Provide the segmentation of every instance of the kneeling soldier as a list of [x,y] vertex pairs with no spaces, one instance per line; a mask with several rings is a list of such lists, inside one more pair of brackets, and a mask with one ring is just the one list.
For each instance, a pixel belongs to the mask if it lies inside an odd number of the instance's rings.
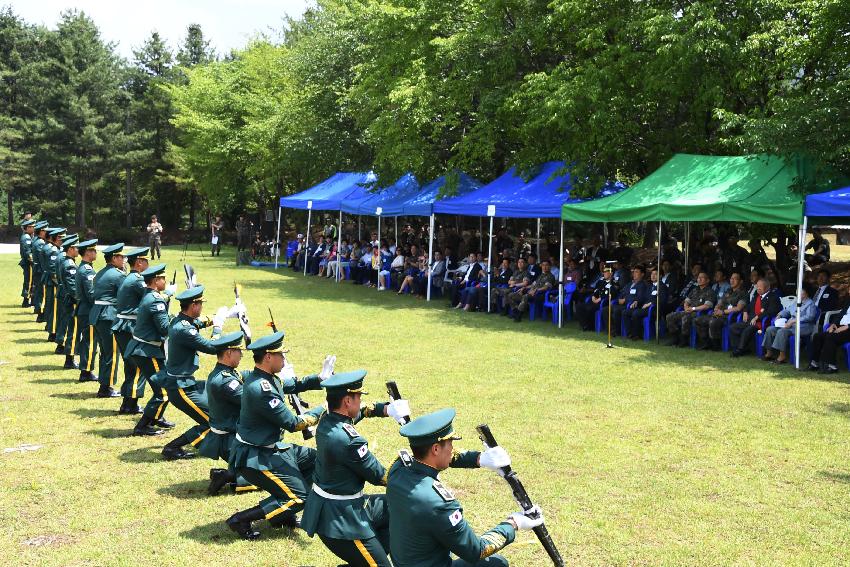
[[259,505],[233,515],[227,521],[227,525],[244,539],[254,540],[261,535],[251,527],[254,520],[267,519],[273,527],[297,527],[296,512],[302,510],[311,481],[316,453],[314,449],[282,442],[281,430],[296,432],[315,425],[325,410],[322,405],[298,416],[288,410],[284,397],[287,393],[320,388],[318,376],[288,384],[283,382],[275,375],[284,368],[283,332],[276,332],[251,343],[248,348],[253,354],[255,368],[245,376],[235,443],[231,449],[230,465],[249,482],[269,492],[271,496],[261,501]]
[[327,392],[328,413],[319,422],[316,433],[317,455],[312,490],[308,496],[301,524],[306,533],[311,537],[317,533],[324,544],[336,555],[352,567],[391,567],[387,552],[389,548],[389,522],[385,495],[363,495],[364,483],[386,486],[386,470],[370,451],[367,442],[354,428],[354,424],[365,418],[390,416],[402,423],[410,414],[407,401],[403,400],[361,406],[361,396],[366,393],[362,388],[366,372],[361,370],[335,375],[323,381],[322,386]]
[[[510,458],[501,446],[490,448],[482,453],[476,451],[454,452],[453,441],[461,438],[454,433],[452,422],[455,415],[455,409],[444,409],[419,418],[401,427],[400,434],[409,439],[412,455],[404,451],[390,469],[388,477],[387,498],[390,517],[391,554],[395,567],[463,567],[508,566],[507,559],[493,554],[512,542],[518,529],[530,529],[543,524],[543,514],[536,519],[531,519],[521,513],[515,513],[479,537],[463,518],[463,509],[450,490],[438,480],[439,472],[450,467],[471,468],[482,467],[499,472],[502,467],[510,465]],[[450,553],[457,555],[459,559],[452,561]]]

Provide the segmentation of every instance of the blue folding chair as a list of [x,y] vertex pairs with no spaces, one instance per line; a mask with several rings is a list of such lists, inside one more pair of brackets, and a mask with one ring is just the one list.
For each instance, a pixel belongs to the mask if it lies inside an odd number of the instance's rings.
[[733,322],[741,321],[743,315],[739,312],[737,313],[730,313],[727,317],[727,319],[722,329],[721,335],[722,349],[723,352],[728,352],[730,345],[730,327]]
[[[756,334],[755,340],[756,346],[756,356],[760,359],[763,355],[763,349],[764,331]],[[774,323],[775,318],[769,317],[765,317],[761,319],[761,329],[763,330]]]
[[[655,333],[655,319],[656,305],[652,304],[649,308],[647,315],[643,320],[643,337],[646,342],[650,341],[653,337]],[[659,338],[666,335],[666,320],[662,317],[659,321]]]

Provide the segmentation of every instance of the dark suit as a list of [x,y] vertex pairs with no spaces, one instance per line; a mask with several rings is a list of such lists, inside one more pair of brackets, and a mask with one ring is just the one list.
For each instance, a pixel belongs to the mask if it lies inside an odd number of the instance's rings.
[[838,309],[839,303],[839,291],[828,285],[822,292],[819,288],[815,293],[813,299],[821,314]]
[[[500,268],[497,272],[491,275],[491,287],[495,288],[499,286],[507,285],[514,272],[509,268]],[[487,288],[476,288],[479,290],[474,293],[477,303],[479,311],[487,311]],[[491,299],[494,299],[495,296],[491,293]]]
[[[630,337],[640,337],[643,331],[643,320],[648,314],[649,308],[644,309],[643,305],[651,303],[657,306],[656,302],[660,301],[662,311],[668,299],[668,292],[667,287],[663,284],[660,285],[660,298],[657,298],[658,290],[658,284],[653,284],[647,283],[646,290],[647,293],[646,298],[638,302],[638,307],[634,309],[626,309],[623,313],[626,323],[627,332]],[[663,319],[664,313],[662,312],[660,317]],[[656,323],[652,322],[653,327]]]
[[[749,351],[751,340],[761,328],[763,324],[768,324],[782,309],[780,298],[776,290],[771,290],[761,296],[756,295],[747,305],[748,322],[741,321],[733,323],[730,327],[730,344],[738,354]],[[761,303],[759,313],[755,312],[759,297],[761,297]],[[757,326],[750,323],[755,319],[759,320]]]
[[453,280],[451,288],[451,305],[454,306],[460,302],[461,298],[460,294],[465,286],[463,281],[467,281],[469,285],[475,285],[475,283],[479,281],[480,272],[484,270],[483,266],[477,262],[472,264],[468,271],[460,277]]
[[[633,281],[623,287],[617,297],[617,302],[611,307],[612,327],[612,335],[616,335],[620,334],[621,322],[625,312],[631,311],[630,306],[633,302],[637,302],[637,308],[638,308],[649,301],[649,289],[648,283],[642,280],[637,282]],[[608,311],[604,310],[602,314],[603,322],[603,327],[607,329],[608,319]],[[625,315],[629,319],[631,314]],[[619,300],[623,301],[622,305]]]

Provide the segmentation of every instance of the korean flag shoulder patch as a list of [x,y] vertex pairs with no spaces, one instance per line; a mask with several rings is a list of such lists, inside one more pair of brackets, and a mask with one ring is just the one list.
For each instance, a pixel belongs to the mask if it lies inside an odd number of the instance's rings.
[[368,446],[368,444],[364,444],[358,448],[357,451],[358,456],[362,459],[365,458],[369,451]]
[[272,391],[272,387],[271,383],[267,380],[263,378],[260,382],[261,389],[266,392],[270,392]]
[[359,436],[359,434],[353,426],[353,425],[347,423],[343,423],[342,426],[343,428],[346,432],[351,438],[354,438]]
[[275,409],[279,404],[280,406],[281,400],[278,398],[274,398],[270,400],[269,401],[269,406],[273,409]]
[[234,391],[238,389],[240,385],[241,385],[239,381],[235,379],[233,379],[228,383],[228,387],[232,390]]
[[189,331],[190,335],[197,335],[198,333],[197,329],[193,328],[192,327]]
[[156,310],[159,311],[165,311],[165,305],[162,303],[156,303]]
[[[453,493],[439,481],[435,480],[432,485],[433,488],[437,493],[444,501],[449,502],[455,500],[455,497]],[[456,526],[456,523],[451,524]]]
[[187,327],[191,325],[190,324],[187,320],[183,319],[181,319],[181,321],[182,325]]
[[459,509],[451,513],[448,518],[450,523],[452,527],[456,526],[463,520],[462,511]]

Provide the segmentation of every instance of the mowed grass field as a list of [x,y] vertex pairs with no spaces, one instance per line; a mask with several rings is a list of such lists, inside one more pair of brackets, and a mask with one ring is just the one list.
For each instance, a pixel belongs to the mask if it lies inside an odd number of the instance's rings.
[[[545,511],[548,527],[569,565],[846,565],[850,560],[850,393],[847,372],[827,378],[768,365],[758,361],[629,342],[608,351],[601,336],[578,332],[572,322],[560,331],[548,322],[514,322],[504,317],[449,311],[442,299],[432,303],[280,271],[234,266],[232,248],[219,257],[202,259],[196,249],[189,257],[207,291],[208,311],[233,302],[232,283],[241,282],[255,336],[265,334],[268,306],[286,333],[290,356],[299,375],[317,372],[326,353],[338,355],[337,370],[365,368],[372,399],[384,399],[384,380],[395,379],[417,415],[448,406],[458,409],[456,427],[465,437],[458,446],[478,449],[475,425],[486,422],[510,454],[524,484]],[[134,418],[115,414],[120,401],[95,399],[96,384],[77,384],[77,372],[60,370],[62,360],[27,310],[19,308],[20,272],[15,255],[3,255],[0,266],[0,449],[41,444],[39,450],[0,452],[0,563],[8,565],[237,565],[334,566],[340,563],[315,539],[271,530],[260,521],[261,541],[238,541],[222,523],[232,513],[256,504],[260,494],[206,496],[209,459],[165,463],[158,455],[162,445],[190,424],[173,406],[165,414],[179,425],[159,439],[130,437]],[[490,471],[458,469],[440,475],[463,503],[466,518],[480,534],[517,508],[504,481]],[[368,420],[357,426],[381,461],[388,466],[404,443],[392,420]],[[513,566],[545,566],[550,562],[530,532],[504,551]],[[164,253],[170,269],[181,269],[179,247]],[[207,376],[214,359],[202,354],[200,377]],[[322,400],[319,391],[304,396],[313,403]],[[235,320],[228,320],[226,331],[238,328]]]

